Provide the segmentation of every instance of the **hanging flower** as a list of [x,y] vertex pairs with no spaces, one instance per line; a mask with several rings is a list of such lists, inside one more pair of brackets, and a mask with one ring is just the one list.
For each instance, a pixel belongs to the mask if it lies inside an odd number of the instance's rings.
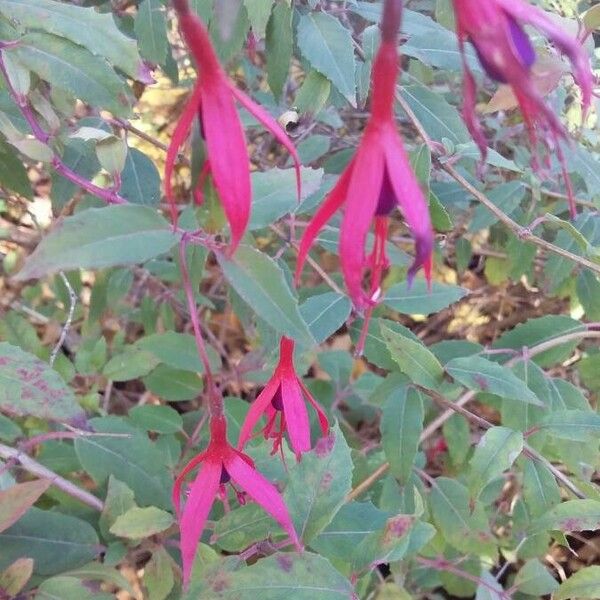
[[312,406],[318,416],[322,433],[326,434],[329,428],[327,416],[296,373],[293,361],[294,341],[282,336],[280,343],[280,359],[273,375],[261,393],[252,404],[240,431],[238,447],[243,448],[251,437],[255,426],[262,416],[266,416],[267,422],[262,431],[266,439],[273,439],[273,454],[280,449],[284,433],[287,431],[291,447],[299,461],[301,454],[311,449],[311,437],[310,422],[306,402]]
[[[431,276],[433,235],[428,206],[418,182],[410,166],[408,157],[396,128],[394,112],[394,98],[399,66],[397,47],[397,34],[401,17],[402,3],[398,0],[385,2],[382,20],[382,42],[374,62],[372,77],[372,113],[356,154],[308,225],[300,244],[296,273],[298,281],[308,253],[319,232],[338,209],[345,205],[345,212],[341,226],[340,247],[341,267],[348,292],[356,308],[361,309],[374,305],[379,298],[382,275],[389,264],[385,249],[390,213],[399,204],[405,219],[415,239],[416,257],[409,271],[409,282],[422,266],[429,281]],[[371,254],[365,257],[365,243],[372,221],[375,229],[375,241]],[[369,290],[365,293],[362,282],[366,267],[371,271]]]
[[475,113],[476,97],[475,81],[465,59],[465,40],[470,41],[476,50],[480,63],[488,75],[496,81],[510,85],[520,106],[534,156],[532,161],[533,169],[540,170],[537,154],[539,143],[547,149],[547,162],[552,151],[556,151],[567,187],[570,210],[573,217],[576,213],[574,197],[563,154],[559,141],[566,138],[566,132],[559,118],[546,104],[536,86],[532,71],[532,67],[536,59],[536,53],[532,43],[524,29],[524,25],[531,25],[546,36],[571,61],[573,76],[581,89],[584,114],[591,104],[593,77],[589,59],[579,41],[566,33],[549,18],[542,10],[519,0],[453,0],[457,21],[457,30],[464,71],[464,94],[463,117],[484,158],[487,151],[487,142],[481,125]]
[[[184,587],[188,586],[198,544],[207,519],[215,499],[219,494],[224,498],[226,494],[225,484],[232,482],[238,485],[241,491],[235,490],[241,501],[245,501],[242,491],[263,508],[283,529],[289,536],[290,541],[300,550],[301,546],[291,520],[289,513],[281,495],[274,485],[256,470],[251,458],[230,446],[227,440],[226,421],[223,416],[211,417],[211,438],[207,449],[188,463],[176,479],[173,488],[173,502],[179,522],[181,534],[181,547]],[[187,474],[200,465],[200,470],[189,487],[184,506],[181,511],[181,488]]]
[[[172,176],[179,151],[190,132],[194,119],[198,118],[202,135],[206,143],[208,162],[199,181],[199,185],[203,184],[206,174],[210,174],[223,206],[231,231],[230,253],[234,252],[243,236],[249,219],[251,204],[251,188],[248,153],[244,131],[235,104],[236,100],[270,131],[273,135],[290,153],[295,163],[298,197],[300,197],[300,163],[295,148],[277,122],[263,109],[237,88],[229,79],[219,62],[206,28],[199,18],[191,11],[187,0],[174,0],[173,5],[178,15],[181,32],[196,63],[198,76],[190,97],[175,128],[167,153],[165,168],[165,193],[170,205],[173,224],[177,223],[178,218],[172,184]],[[198,199],[202,193],[195,193]]]

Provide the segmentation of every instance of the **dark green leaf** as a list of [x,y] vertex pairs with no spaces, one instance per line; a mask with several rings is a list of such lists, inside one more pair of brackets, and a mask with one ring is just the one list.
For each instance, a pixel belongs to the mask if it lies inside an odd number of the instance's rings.
[[287,2],[278,2],[273,9],[267,26],[266,33],[267,75],[269,87],[276,98],[280,97],[288,75],[293,48],[292,21],[292,11]]
[[156,167],[150,158],[136,148],[129,148],[124,168],[121,175],[122,184],[121,185],[120,194],[131,203],[149,206],[158,206],[160,199],[160,193],[161,183],[160,176]]
[[27,176],[27,172],[22,162],[18,157],[13,148],[0,139],[0,184],[4,187],[15,192],[28,199],[32,199],[33,197],[31,185]]
[[129,416],[132,421],[139,426],[149,431],[153,431],[164,434],[176,433],[182,430],[183,422],[181,415],[171,407],[158,405],[145,405],[132,408],[129,412]]
[[134,23],[134,28],[141,54],[144,58],[152,63],[163,65],[166,59],[169,48],[166,27],[166,19],[163,4],[160,0],[142,0],[138,7]]
[[306,300],[300,307],[300,313],[318,344],[321,343],[338,330],[348,318],[352,309],[351,302],[347,296],[333,292],[329,292],[319,295],[313,296]]

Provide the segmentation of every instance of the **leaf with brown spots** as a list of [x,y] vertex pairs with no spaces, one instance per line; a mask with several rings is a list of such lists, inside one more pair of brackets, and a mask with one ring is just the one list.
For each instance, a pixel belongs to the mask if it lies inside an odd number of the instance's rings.
[[14,485],[7,489],[0,492],[0,532],[10,527],[22,517],[28,510],[50,486],[51,481],[47,479],[41,479],[33,481],[27,482]]

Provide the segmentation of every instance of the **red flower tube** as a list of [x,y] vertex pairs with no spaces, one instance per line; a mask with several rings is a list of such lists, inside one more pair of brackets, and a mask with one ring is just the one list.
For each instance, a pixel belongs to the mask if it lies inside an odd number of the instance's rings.
[[[291,542],[300,550],[301,546],[295,531],[287,508],[281,495],[275,486],[255,469],[251,458],[230,446],[227,440],[226,423],[224,416],[217,417],[213,416],[210,423],[211,437],[207,449],[189,462],[175,480],[172,494],[177,516],[180,524],[184,588],[189,584],[192,568],[200,538],[214,501],[220,491],[225,495],[225,485],[230,481],[237,484],[250,498],[263,507],[266,512],[274,518],[289,536]],[[183,509],[181,511],[181,488],[187,474],[200,465],[200,469],[189,489]],[[238,497],[242,494],[236,490]]]
[[[394,113],[394,97],[399,67],[397,36],[401,18],[402,4],[400,0],[386,0],[382,19],[382,42],[374,62],[372,77],[372,113],[355,156],[340,177],[336,185],[309,223],[300,244],[296,273],[296,282],[300,276],[308,253],[318,233],[337,210],[346,205],[341,227],[340,246],[341,267],[348,292],[356,308],[361,309],[372,306],[377,302],[382,275],[388,264],[385,248],[390,213],[398,204],[415,239],[416,257],[409,271],[409,282],[422,266],[429,282],[431,276],[433,235],[428,206],[418,182],[410,166],[408,157],[396,128]],[[373,221],[375,222],[375,244],[369,257],[365,256],[366,237]],[[364,290],[362,284],[365,268],[370,268],[371,276],[368,294]]]
[[180,149],[191,129],[194,119],[198,118],[207,149],[208,159],[207,171],[211,175],[231,229],[230,253],[235,251],[245,231],[249,219],[251,204],[251,187],[248,155],[245,135],[235,104],[236,100],[270,131],[273,135],[292,155],[296,168],[298,197],[300,197],[300,163],[295,148],[279,125],[272,117],[231,82],[219,62],[206,28],[199,18],[191,11],[187,0],[173,0],[173,5],[178,14],[180,27],[184,39],[196,63],[198,76],[191,95],[176,126],[168,149],[165,166],[165,193],[171,208],[172,221],[175,226],[178,218],[172,184],[173,169]]
[[[293,362],[294,341],[283,336],[280,343],[280,359],[273,375],[263,390],[252,404],[240,431],[238,447],[243,448],[252,436],[253,428],[264,414],[268,421],[262,431],[266,439],[273,438],[273,454],[280,448],[284,433],[287,431],[291,446],[299,461],[302,453],[311,450],[310,423],[305,398],[317,413],[323,436],[327,433],[329,426],[327,416],[296,373]],[[279,420],[279,428],[277,428],[277,420]]]
[[463,117],[484,158],[487,151],[487,143],[480,123],[475,113],[476,97],[476,84],[465,60],[464,45],[466,40],[471,42],[486,73],[494,80],[511,86],[520,106],[534,156],[532,164],[537,171],[539,166],[536,154],[539,142],[550,152],[555,151],[560,162],[567,187],[571,216],[576,214],[574,197],[563,154],[559,142],[566,137],[566,132],[559,118],[547,105],[535,86],[531,69],[536,57],[535,50],[522,26],[531,25],[545,35],[570,60],[574,77],[581,89],[584,114],[590,106],[594,79],[589,60],[580,42],[566,33],[549,18],[543,11],[520,0],[453,0],[454,8],[457,19],[457,30],[464,71],[464,94]]

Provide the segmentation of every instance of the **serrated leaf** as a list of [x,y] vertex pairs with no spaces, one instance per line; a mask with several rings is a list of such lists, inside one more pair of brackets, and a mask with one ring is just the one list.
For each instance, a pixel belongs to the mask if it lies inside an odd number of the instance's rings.
[[301,461],[290,468],[290,479],[285,491],[284,497],[298,535],[307,544],[329,524],[343,503],[345,498],[351,487],[352,475],[352,462],[349,448],[339,428],[335,425],[326,437],[319,440],[313,451],[304,454]]
[[273,0],[243,0],[248,14],[254,36],[259,40],[265,37],[266,29],[273,5]]
[[113,535],[130,539],[141,539],[161,532],[169,528],[173,523],[173,515],[154,506],[150,506],[145,508],[133,507],[123,514],[118,516],[109,530]]
[[509,469],[523,450],[524,439],[522,433],[503,427],[491,427],[482,437],[476,448],[470,463],[469,488],[472,494],[477,497],[484,487],[493,479]]
[[260,317],[269,323],[276,331],[305,345],[311,346],[314,342],[312,335],[300,314],[297,302],[290,289],[283,272],[273,259],[257,250],[248,246],[240,246],[233,259],[229,260],[223,254],[217,254],[217,259],[226,278],[239,295],[256,313]]
[[390,470],[393,476],[399,479],[402,483],[406,483],[412,472],[418,448],[420,435],[422,431],[424,418],[423,403],[420,395],[416,390],[405,387],[401,387],[396,389],[391,393],[382,407],[381,427],[382,443],[386,458],[390,464]]
[[49,33],[66,38],[85,47],[93,54],[103,57],[134,79],[148,79],[140,59],[135,42],[122,33],[117,27],[111,13],[101,13],[93,8],[85,8],[52,0],[0,0],[0,12],[9,18],[15,19],[24,27],[35,29],[41,28]]
[[53,421],[68,421],[82,425],[85,421],[85,414],[76,401],[73,392],[66,384],[59,374],[46,363],[15,346],[2,342],[0,346],[0,409],[18,416],[32,416]]
[[166,220],[150,208],[132,205],[117,205],[96,209],[89,209],[58,221],[51,232],[42,241],[26,261],[20,272],[16,275],[16,279],[23,280],[42,277],[63,270],[70,270],[82,268],[98,268],[142,262],[166,252],[177,242],[177,238]]
[[600,587],[600,566],[593,565],[593,566],[584,567],[572,575],[565,581],[560,586],[553,596],[554,600],[582,599],[597,600]]
[[39,575],[53,575],[86,564],[100,552],[99,540],[92,526],[82,519],[56,512],[44,511],[33,506],[21,519],[10,528],[0,534],[0,569],[4,568],[17,559],[26,556],[34,560],[34,572]]
[[552,508],[544,515],[534,521],[531,526],[531,533],[536,533],[549,530],[557,530],[565,532],[590,530],[594,531],[600,528],[600,502],[595,500],[587,499],[578,499],[564,502]]
[[355,63],[351,32],[340,24],[338,19],[323,12],[316,12],[299,16],[297,28],[297,43],[303,57],[307,59],[312,67],[328,78],[331,82],[348,101],[352,106],[356,108],[355,70]]
[[16,484],[5,490],[0,490],[0,532],[10,527],[22,517],[28,510],[50,486],[51,481],[47,479],[39,479],[33,481]]
[[349,317],[352,307],[351,302],[347,296],[333,292],[313,296],[306,300],[300,307],[300,313],[318,344],[321,343],[338,330]]
[[494,394],[504,398],[526,402],[540,406],[544,405],[522,380],[515,376],[510,369],[497,364],[478,356],[471,356],[451,360],[445,365],[445,369],[455,380],[471,390]]
[[435,356],[421,343],[395,332],[387,326],[382,325],[381,333],[392,358],[397,364],[402,372],[409,376],[415,383],[431,389],[437,388],[442,380],[444,370]]
[[126,116],[130,109],[130,91],[119,76],[111,68],[105,60],[94,55],[84,48],[75,44],[67,39],[43,33],[29,33],[22,37],[17,45],[6,51],[14,54],[19,61],[45,81],[66,91],[78,98],[94,106],[105,108],[118,115]]
[[158,0],[142,0],[139,5],[134,21],[134,29],[142,56],[147,60],[155,64],[164,65],[169,47],[166,29],[167,24],[163,4]]
[[468,290],[460,287],[433,282],[430,292],[424,279],[416,278],[409,289],[406,282],[399,283],[389,288],[383,299],[384,304],[404,314],[421,314],[426,315],[437,312],[460,300],[468,294]]

